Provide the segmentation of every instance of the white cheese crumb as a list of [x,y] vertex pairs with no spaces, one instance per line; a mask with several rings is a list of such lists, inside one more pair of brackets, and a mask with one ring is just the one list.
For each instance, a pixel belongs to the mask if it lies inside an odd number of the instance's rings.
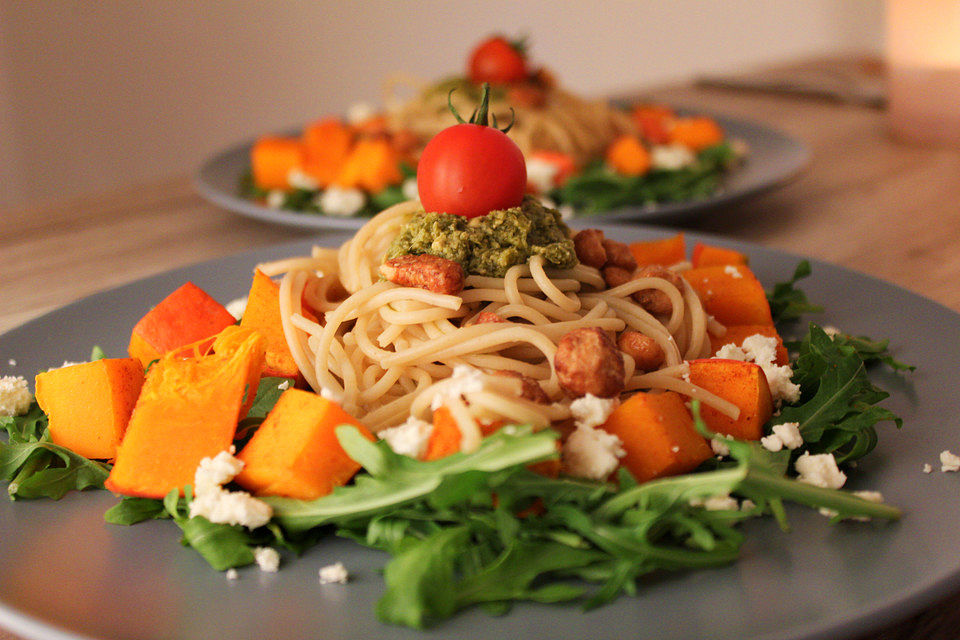
[[940,452],[941,472],[955,472],[960,471],[960,457],[947,450]]
[[348,580],[349,576],[348,572],[342,562],[322,567],[319,571],[319,580],[320,584],[329,584],[333,583],[346,584]]
[[606,422],[609,416],[619,405],[619,398],[601,398],[588,393],[583,396],[572,401],[569,407],[576,426],[590,428],[598,426]]
[[419,195],[418,184],[416,178],[412,177],[404,181],[401,188],[403,196],[408,200],[419,200]]
[[933,466],[927,463],[923,465],[923,473],[930,474],[933,470]]
[[654,145],[650,151],[651,167],[656,170],[675,171],[695,163],[696,158],[693,152],[686,146],[679,144],[670,144],[668,145]]
[[363,208],[365,201],[365,196],[363,192],[357,189],[349,188],[342,188],[332,184],[319,196],[317,203],[324,214],[347,217],[355,215]]
[[556,165],[538,158],[530,158],[526,160],[527,183],[531,186],[539,193],[545,193],[551,190],[554,186],[556,178],[559,172],[559,167]]
[[292,167],[287,174],[287,183],[291,188],[309,191],[315,191],[319,189],[319,185],[315,179],[298,167]]
[[225,307],[226,309],[235,319],[240,320],[244,314],[248,301],[248,297],[245,296],[229,301]]
[[[851,492],[855,495],[865,500],[877,503],[883,503],[883,497],[881,493],[877,491],[862,490]],[[832,509],[822,507],[818,510],[821,515],[830,518],[836,517],[839,513]],[[852,516],[848,519],[861,522],[868,522],[872,519],[868,516]]]
[[763,447],[769,451],[774,452],[780,451],[783,447],[783,442],[775,433],[761,438],[760,442]]
[[841,334],[841,330],[833,326],[828,325],[822,327],[823,331],[830,337],[834,337]]
[[755,509],[757,505],[752,500],[748,499],[744,499],[739,506],[742,511],[747,511]]
[[678,453],[680,451],[680,447],[677,445],[675,445],[671,447],[671,451],[674,453]]
[[747,361],[747,357],[743,350],[734,343],[729,343],[722,346],[717,351],[714,357],[720,359],[724,359],[742,361]]
[[562,220],[569,220],[573,218],[576,213],[575,209],[572,205],[566,204],[562,204],[556,209],[559,211]]
[[736,266],[730,265],[724,266],[724,272],[730,276],[735,279],[739,279],[743,278],[742,273],[738,270]]
[[443,386],[438,389],[431,402],[431,409],[436,410],[445,403],[446,398],[458,398],[466,393],[478,391],[482,391],[484,387],[482,372],[478,369],[465,365],[456,365],[453,370],[451,377]]
[[791,450],[798,448],[803,444],[803,440],[799,430],[799,424],[796,422],[788,422],[772,426],[772,431],[781,441],[785,447]]
[[840,489],[846,481],[846,475],[838,467],[834,457],[831,453],[812,455],[807,451],[793,463],[799,476],[799,481],[817,486],[834,489]]
[[65,368],[87,363],[87,361],[64,361],[60,366],[54,368]]
[[690,506],[701,507],[709,511],[719,511],[724,510],[731,511],[735,511],[741,508],[736,499],[727,494],[711,496],[705,499],[701,498],[694,498],[689,501]]
[[235,568],[231,568],[226,571],[225,576],[227,580],[236,580],[240,577],[238,572]]
[[346,110],[346,119],[350,124],[357,125],[364,123],[377,115],[376,109],[370,103],[361,101],[353,104]]
[[274,189],[267,192],[266,204],[269,208],[278,209],[282,207],[285,199],[285,192],[278,189]]
[[7,417],[22,415],[28,411],[33,398],[29,390],[27,380],[22,376],[4,376],[0,378],[0,416]]
[[412,457],[418,459],[424,455],[433,429],[433,425],[414,416],[410,416],[405,423],[378,432],[379,437],[388,443],[392,450],[398,454]]
[[722,457],[730,456],[730,450],[728,446],[724,443],[722,439],[718,437],[715,437],[710,440],[710,445],[715,455]]
[[562,467],[565,473],[572,476],[598,480],[606,479],[619,465],[619,459],[626,455],[622,441],[615,435],[599,429],[588,427],[578,427],[568,438],[562,449]]
[[17,360],[12,358],[11,357],[8,361],[8,365],[11,367],[15,367],[17,364]]
[[287,379],[282,382],[283,383],[278,384],[277,388],[280,390],[286,390],[290,388],[290,381],[291,380]]
[[252,529],[265,525],[273,515],[270,505],[253,497],[247,492],[226,490],[222,486],[233,479],[243,469],[243,462],[232,455],[234,449],[231,445],[230,451],[224,451],[211,458],[204,458],[200,463],[195,473],[194,484],[194,497],[190,504],[190,517],[203,516],[211,522],[245,526]]
[[274,549],[270,547],[257,547],[253,549],[255,562],[262,572],[276,573],[279,569],[280,557],[279,553]]

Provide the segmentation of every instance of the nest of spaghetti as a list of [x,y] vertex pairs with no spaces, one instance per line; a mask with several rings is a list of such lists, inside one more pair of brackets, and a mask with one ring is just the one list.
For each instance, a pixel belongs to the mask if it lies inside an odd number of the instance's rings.
[[[435,413],[441,407],[460,432],[459,450],[472,450],[490,429],[509,424],[528,424],[538,428],[552,426],[568,434],[598,413],[591,426],[601,423],[620,402],[638,390],[671,390],[699,400],[736,419],[738,407],[690,383],[687,360],[709,356],[712,324],[695,291],[670,268],[630,269],[628,246],[605,238],[598,230],[584,230],[571,238],[580,261],[569,269],[551,268],[542,254],[508,268],[503,277],[479,276],[448,268],[451,261],[425,254],[384,260],[391,243],[408,221],[423,213],[418,203],[406,202],[379,213],[338,249],[315,247],[311,255],[260,266],[269,275],[281,275],[281,313],[287,342],[306,381],[315,391],[341,402],[342,408],[381,435],[411,422],[437,422]],[[312,321],[304,306],[321,319]]]
[[[562,88],[550,73],[540,69],[521,82],[493,86],[490,97],[489,111],[501,124],[514,123],[510,135],[527,158],[535,152],[558,152],[570,157],[578,167],[601,157],[612,142],[622,135],[636,133],[636,126],[628,112],[613,107],[605,101],[585,99]],[[450,125],[450,103],[461,113],[469,113],[479,100],[482,87],[466,78],[450,78],[430,85],[405,76],[389,79],[385,86],[385,104],[391,129],[411,132],[421,140],[428,140]]]

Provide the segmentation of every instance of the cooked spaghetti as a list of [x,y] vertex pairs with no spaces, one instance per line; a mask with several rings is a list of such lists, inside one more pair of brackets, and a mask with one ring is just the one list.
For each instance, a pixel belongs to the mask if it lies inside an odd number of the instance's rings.
[[[612,141],[622,134],[635,132],[635,126],[627,112],[615,109],[605,102],[585,100],[554,85],[548,85],[537,89],[541,93],[536,104],[524,104],[516,99],[508,100],[508,94],[499,89],[491,96],[490,111],[500,123],[508,124],[515,115],[515,124],[509,133],[526,157],[534,151],[555,151],[569,154],[581,166],[601,156]],[[466,82],[449,82],[419,87],[413,99],[403,100],[398,97],[400,85],[415,83],[406,79],[395,79],[387,84],[385,102],[393,129],[411,131],[423,140],[428,140],[451,124],[448,97],[460,113],[468,114],[475,103],[476,88]],[[451,97],[449,89],[455,89]]]
[[[429,421],[431,409],[443,403],[452,413],[464,437],[464,447],[480,438],[477,423],[500,421],[546,426],[570,418],[569,403],[553,365],[559,339],[576,328],[595,327],[612,334],[631,329],[651,337],[665,354],[663,367],[653,372],[636,371],[634,360],[624,353],[625,391],[644,389],[674,390],[700,400],[735,418],[738,407],[685,381],[686,360],[709,355],[708,319],[695,292],[685,282],[680,290],[665,278],[639,278],[609,289],[597,269],[581,264],[566,270],[546,269],[541,255],[509,269],[503,278],[468,275],[459,295],[440,294],[379,279],[378,270],[388,246],[406,220],[422,209],[413,201],[391,207],[372,219],[339,249],[315,248],[311,257],[287,259],[258,267],[269,275],[284,274],[280,287],[281,311],[286,338],[302,374],[315,391],[336,396],[344,408],[376,432],[403,423],[411,416]],[[668,296],[673,307],[669,317],[657,319],[632,300],[630,294],[643,289],[657,289]],[[548,405],[521,398],[522,378],[495,374],[500,371],[515,372],[536,381],[551,401]],[[324,314],[323,324],[308,319],[302,309],[302,303]],[[494,312],[503,322],[476,322],[481,312]]]

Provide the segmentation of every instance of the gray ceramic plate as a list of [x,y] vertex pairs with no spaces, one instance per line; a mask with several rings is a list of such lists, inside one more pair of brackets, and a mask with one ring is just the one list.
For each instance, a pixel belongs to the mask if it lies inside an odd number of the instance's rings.
[[[753,123],[717,116],[718,120],[729,136],[746,142],[751,151],[745,163],[731,171],[724,177],[720,191],[705,199],[645,206],[628,207],[587,216],[593,223],[609,221],[663,222],[679,220],[718,206],[728,204],[760,193],[783,183],[798,174],[808,161],[809,153],[800,142],[775,130]],[[241,176],[248,171],[252,140],[228,149],[214,156],[201,166],[194,178],[194,186],[198,193],[213,204],[242,215],[281,225],[323,229],[357,229],[368,219],[332,216],[316,213],[300,213],[270,208],[239,196],[238,187]]]
[[[818,263],[804,290],[829,310],[820,319],[850,332],[892,337],[897,356],[920,367],[908,380],[878,371],[878,383],[894,392],[886,405],[905,419],[902,431],[882,424],[879,446],[851,476],[850,488],[879,490],[906,513],[902,521],[889,526],[854,523],[831,526],[816,512],[791,508],[792,533],[782,533],[768,519],[748,523],[741,561],[725,568],[660,576],[643,582],[639,594],[586,614],[574,607],[522,604],[502,618],[471,609],[427,634],[380,625],[373,610],[383,586],[378,571],[387,557],[344,540],[329,539],[300,558],[286,558],[280,573],[268,574],[246,567],[235,582],[210,569],[197,554],[178,545],[178,530],[171,522],[153,521],[127,528],[104,524],[103,513],[116,500],[107,492],[72,493],[60,501],[0,501],[0,625],[29,638],[141,638],[145,639],[226,638],[413,638],[534,637],[560,639],[594,637],[819,639],[848,637],[905,617],[960,586],[960,474],[922,473],[924,463],[937,464],[941,449],[960,450],[960,399],[955,382],[956,363],[960,360],[960,316],[916,295],[839,267]],[[308,251],[310,243],[302,241],[177,270],[84,299],[0,336],[0,373],[26,375],[67,360],[83,360],[97,343],[111,356],[123,355],[132,324],[153,304],[188,279],[225,301],[246,293],[255,262]],[[756,270],[766,285],[789,278],[798,258],[754,246],[716,241],[749,252]],[[342,560],[353,575],[348,585],[319,585],[318,568]],[[658,237],[665,233],[637,226],[606,230],[622,240]],[[323,243],[340,243],[344,235],[323,237]]]

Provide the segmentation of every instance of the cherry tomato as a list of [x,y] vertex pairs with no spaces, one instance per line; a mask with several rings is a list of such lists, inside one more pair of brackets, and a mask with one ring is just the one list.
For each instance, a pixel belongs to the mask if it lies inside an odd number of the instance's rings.
[[427,144],[418,163],[417,182],[421,202],[425,211],[450,213],[470,218],[484,215],[494,210],[514,207],[521,205],[527,181],[524,157],[517,145],[504,133],[492,127],[475,124],[458,124],[441,131]]
[[469,58],[469,77],[472,82],[478,84],[485,82],[493,84],[504,84],[522,81],[527,78],[528,74],[525,60],[521,52],[512,44],[502,37],[496,36],[486,40],[476,47]]

